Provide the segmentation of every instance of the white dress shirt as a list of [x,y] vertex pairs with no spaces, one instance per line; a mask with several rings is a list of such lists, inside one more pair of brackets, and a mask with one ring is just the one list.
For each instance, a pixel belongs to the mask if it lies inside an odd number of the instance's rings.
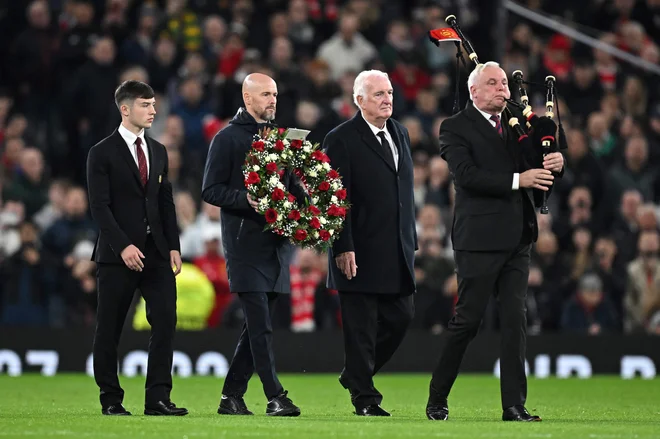
[[[494,129],[496,126],[496,122],[492,120],[491,119],[492,115],[489,113],[485,112],[481,110],[475,106],[475,107],[491,125]],[[518,190],[519,188],[519,180],[520,174],[518,173],[514,173],[513,175],[512,190]],[[496,116],[498,116],[500,120],[500,123],[502,123],[502,116],[501,118],[502,113],[500,113]],[[503,130],[506,129],[502,125]]]
[[139,165],[136,146],[135,142],[138,137],[141,139],[141,147],[144,153],[146,161],[147,171],[147,177],[148,179],[150,167],[149,154],[148,148],[145,140],[143,128],[137,136],[126,128],[122,123],[117,130],[126,143],[130,152],[133,157],[139,170]]
[[381,137],[377,134],[380,132],[385,132],[385,137],[389,144],[392,154],[394,161],[395,169],[399,170],[398,169],[399,154],[395,144],[391,135],[387,129],[386,123],[382,130],[364,119],[376,137],[377,141],[382,144]]

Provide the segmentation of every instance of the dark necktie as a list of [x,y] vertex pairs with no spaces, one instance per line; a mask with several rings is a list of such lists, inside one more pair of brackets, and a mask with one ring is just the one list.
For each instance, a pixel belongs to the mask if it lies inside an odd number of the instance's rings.
[[146,158],[143,150],[141,147],[141,142],[142,144],[141,138],[138,137],[135,142],[137,154],[138,162],[138,167],[141,181],[143,186],[146,186],[147,182],[147,169]]
[[492,115],[490,118],[490,120],[494,121],[496,125],[495,124],[495,128],[501,138],[503,135],[503,131],[500,119],[497,115]]
[[377,133],[378,137],[381,139],[381,143],[384,150],[385,156],[389,163],[393,166],[395,166],[393,154],[390,145],[385,136],[385,131],[381,131]]

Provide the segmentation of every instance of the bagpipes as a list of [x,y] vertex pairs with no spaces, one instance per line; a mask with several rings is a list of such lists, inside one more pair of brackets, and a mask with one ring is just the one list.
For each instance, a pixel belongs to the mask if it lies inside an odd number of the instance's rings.
[[[559,142],[556,138],[557,124],[553,121],[556,96],[556,81],[554,76],[547,76],[545,80],[546,96],[546,112],[544,116],[538,116],[532,110],[524,84],[537,85],[524,81],[522,71],[517,70],[512,73],[513,82],[517,85],[521,104],[509,98],[505,101],[521,111],[526,120],[526,131],[507,106],[503,110],[508,120],[508,124],[513,128],[517,135],[519,144],[524,149],[541,148],[544,158],[548,153],[564,150],[568,147],[559,112],[559,108],[557,104],[557,114],[559,125]],[[450,27],[431,30],[428,34],[431,41],[438,46],[443,41],[454,41],[457,48],[456,60],[456,87],[453,111],[455,114],[459,109],[459,78],[460,74],[459,59],[467,70],[467,66],[460,47],[462,45],[471,60],[475,63],[475,67],[481,66],[476,53],[470,42],[463,33],[454,15],[448,15],[445,20]],[[535,203],[540,209],[540,213],[545,214],[549,213],[547,202],[548,191],[543,191],[542,199],[538,200],[535,192]]]

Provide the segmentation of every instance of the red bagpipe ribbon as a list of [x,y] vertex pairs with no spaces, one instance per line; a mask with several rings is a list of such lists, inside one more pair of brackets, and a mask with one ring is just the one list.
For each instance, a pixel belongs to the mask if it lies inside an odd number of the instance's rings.
[[461,39],[458,34],[454,29],[450,28],[440,28],[429,31],[429,36],[432,42],[433,42],[437,45],[441,41],[452,41],[461,42]]

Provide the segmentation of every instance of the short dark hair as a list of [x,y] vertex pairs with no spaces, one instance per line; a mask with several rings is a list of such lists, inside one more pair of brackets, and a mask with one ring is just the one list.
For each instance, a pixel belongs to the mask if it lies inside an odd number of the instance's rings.
[[155,94],[151,86],[143,82],[132,80],[128,80],[119,85],[115,92],[115,102],[118,109],[120,109],[122,103],[126,101],[133,101],[139,98],[144,99],[149,99],[154,98]]

